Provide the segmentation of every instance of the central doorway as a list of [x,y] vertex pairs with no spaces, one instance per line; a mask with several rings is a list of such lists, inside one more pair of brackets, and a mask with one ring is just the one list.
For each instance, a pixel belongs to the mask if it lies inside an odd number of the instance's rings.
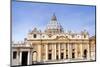
[[29,52],[26,51],[22,52],[22,66],[26,66],[27,65],[27,61],[28,53]]
[[84,53],[84,59],[88,58],[87,57],[87,50],[85,48]]
[[52,58],[52,54],[50,52],[48,55],[48,60],[51,60]]

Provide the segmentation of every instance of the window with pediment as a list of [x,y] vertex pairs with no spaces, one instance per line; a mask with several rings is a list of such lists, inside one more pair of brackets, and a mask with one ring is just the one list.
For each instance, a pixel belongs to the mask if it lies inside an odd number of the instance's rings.
[[86,38],[86,35],[84,35],[84,38]]

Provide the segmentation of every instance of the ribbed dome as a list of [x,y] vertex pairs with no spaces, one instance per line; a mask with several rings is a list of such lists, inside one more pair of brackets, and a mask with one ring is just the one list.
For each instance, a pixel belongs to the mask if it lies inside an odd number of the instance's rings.
[[44,31],[49,32],[54,33],[52,32],[56,33],[60,33],[64,32],[62,26],[61,27],[60,23],[57,22],[57,18],[56,17],[54,13],[51,19],[51,20],[47,26],[46,30]]
[[56,21],[49,21],[51,22],[47,25],[47,29],[61,29],[63,27],[60,25],[61,24]]

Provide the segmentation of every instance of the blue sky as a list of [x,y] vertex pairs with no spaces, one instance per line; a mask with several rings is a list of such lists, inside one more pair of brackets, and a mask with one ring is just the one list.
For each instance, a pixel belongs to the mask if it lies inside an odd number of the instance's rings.
[[50,21],[53,14],[54,12],[56,16],[58,21],[63,27],[65,31],[71,30],[75,32],[80,32],[84,29],[86,29],[92,37],[92,35],[95,35],[95,6],[82,6],[78,5],[58,4],[51,4],[41,3],[25,2],[19,2],[13,1],[12,4],[12,40],[17,41],[23,40],[26,36],[27,38],[27,33],[35,27],[42,30],[43,31],[45,30],[46,26]]

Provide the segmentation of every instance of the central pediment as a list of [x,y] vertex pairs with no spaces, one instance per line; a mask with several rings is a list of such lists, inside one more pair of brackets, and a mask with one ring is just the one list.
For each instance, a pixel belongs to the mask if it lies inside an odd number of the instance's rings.
[[68,37],[66,36],[57,36],[56,39],[59,40],[68,40]]

